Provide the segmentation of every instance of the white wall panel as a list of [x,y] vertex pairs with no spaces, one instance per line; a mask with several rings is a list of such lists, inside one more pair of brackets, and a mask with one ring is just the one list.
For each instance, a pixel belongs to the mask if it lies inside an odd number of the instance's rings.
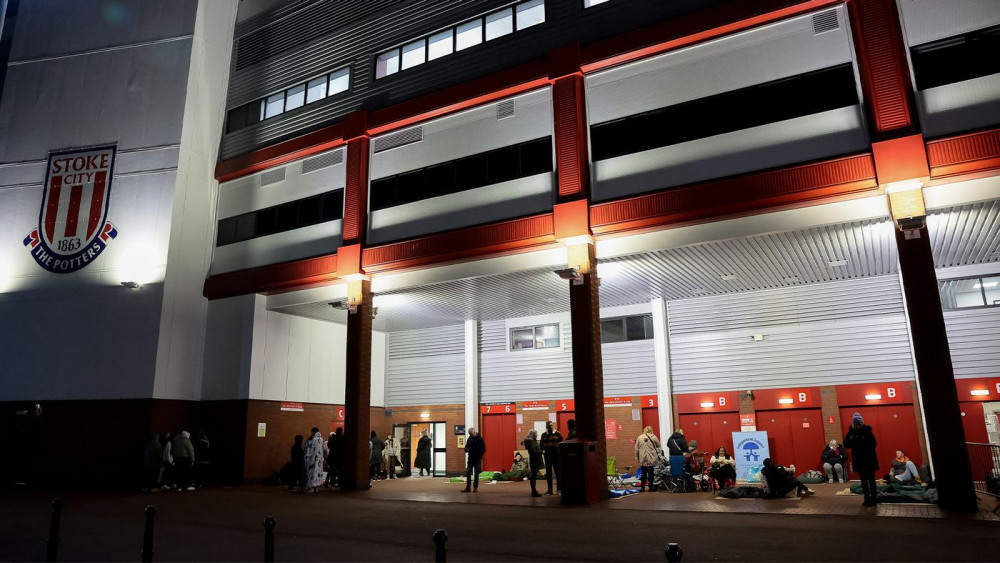
[[1000,23],[1000,0],[969,0],[953,1],[931,0],[898,0],[907,45],[912,46],[922,44],[987,27]]
[[451,325],[427,329],[395,332],[387,334],[385,393],[387,407],[413,405],[464,404],[464,325]]
[[857,105],[755,127],[603,160],[592,163],[594,199],[604,200],[674,186],[727,176],[861,150],[867,145],[861,106]]
[[[493,149],[552,135],[552,106],[550,89],[545,88],[506,100],[513,100],[516,109],[513,117],[497,119],[497,102],[418,125],[423,129],[423,140],[418,142],[391,149],[371,155],[370,176],[373,180],[488,151]],[[373,148],[380,137],[374,137],[372,141]]]
[[844,7],[837,7],[840,29],[818,34],[814,33],[812,15],[804,15],[640,61],[586,76],[589,124],[600,123],[618,118],[848,62],[852,60],[852,50]]
[[[671,365],[674,393],[755,388],[826,385],[873,381],[909,380],[914,377],[912,360],[898,280],[893,275],[847,281],[669,302]],[[763,341],[754,341],[754,335],[763,335]]]
[[984,377],[997,377],[1000,373],[1000,308],[978,308],[944,312],[950,351],[956,379]]
[[925,136],[930,137],[939,136],[947,133],[967,130],[996,124],[1000,115],[1000,73],[916,91],[916,98]]
[[332,253],[340,246],[342,221],[336,220],[263,237],[256,238],[219,247],[215,247],[211,273],[216,274]]
[[209,301],[206,319],[204,372],[201,395],[201,400],[227,400],[248,398],[252,347],[254,304],[254,294]]

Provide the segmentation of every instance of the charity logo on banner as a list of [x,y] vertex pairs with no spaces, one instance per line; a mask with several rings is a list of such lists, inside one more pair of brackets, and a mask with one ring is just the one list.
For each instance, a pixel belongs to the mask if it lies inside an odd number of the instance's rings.
[[738,481],[755,482],[761,482],[760,472],[763,466],[763,460],[769,456],[769,450],[766,430],[755,432],[732,432],[734,448],[733,456],[736,463],[736,477]]
[[55,273],[70,273],[80,270],[95,260],[105,249],[109,241],[117,236],[117,230],[107,217],[111,193],[112,175],[116,146],[50,153],[37,227],[26,236],[23,242],[35,260],[42,268]]

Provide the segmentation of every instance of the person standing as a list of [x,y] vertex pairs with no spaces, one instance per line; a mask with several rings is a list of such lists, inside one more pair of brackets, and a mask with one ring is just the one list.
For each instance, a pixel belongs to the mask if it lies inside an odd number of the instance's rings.
[[841,484],[845,481],[845,467],[848,457],[846,450],[835,440],[831,440],[822,453],[823,466],[829,484],[834,482],[834,473]]
[[157,482],[162,466],[162,448],[159,442],[159,435],[155,432],[150,432],[144,449],[143,476],[142,492],[147,492],[153,490],[157,490]]
[[337,485],[341,469],[343,452],[343,427],[338,427],[335,432],[330,435],[328,446],[329,451],[328,460],[329,471],[328,476],[329,487],[332,489]]
[[398,462],[399,447],[396,438],[390,433],[384,443],[383,456],[389,479],[395,479],[396,466]]
[[567,424],[568,433],[565,440],[571,440],[576,439],[577,435],[576,428],[576,423],[575,419],[569,419],[566,424]]
[[482,470],[482,460],[486,450],[485,442],[476,429],[470,427],[468,430],[469,437],[466,443],[464,450],[467,454],[466,487],[462,492],[478,492],[479,476]]
[[644,491],[648,483],[649,490],[653,492],[653,467],[659,460],[659,450],[661,446],[658,439],[655,435],[651,426],[646,426],[641,434],[637,437],[635,445],[635,455],[638,463],[641,467],[640,491]]
[[377,480],[380,478],[380,468],[384,446],[382,442],[378,437],[376,432],[372,429],[369,442],[370,450],[369,465],[370,463],[370,479]]
[[162,447],[162,465],[157,484],[160,489],[167,490],[171,489],[174,476],[174,461],[172,455],[172,436],[170,432],[166,432],[161,439]]
[[304,489],[305,473],[304,451],[302,445],[303,439],[303,435],[295,435],[293,443],[290,450],[290,475],[287,476],[288,482],[288,490],[291,491],[298,485]]
[[192,468],[196,459],[194,448],[190,440],[190,433],[183,430],[175,440],[171,450],[177,470],[177,491],[184,490],[193,491]]
[[311,428],[311,437],[306,445],[303,457],[306,470],[306,478],[304,487],[307,492],[314,493],[322,483],[323,479],[323,460],[324,460],[322,435],[316,427]]
[[552,421],[546,422],[546,432],[542,435],[540,445],[544,454],[546,473],[546,477],[548,488],[546,495],[553,495],[553,474],[555,474],[556,486],[556,491],[561,492],[559,475],[560,471],[559,464],[559,444],[563,441],[563,437],[559,431],[555,429]]
[[420,469],[419,475],[423,476],[426,469],[427,475],[431,476],[431,458],[432,442],[427,434],[427,430],[421,430],[421,437],[418,442],[416,457],[414,465]]
[[532,497],[539,497],[543,495],[538,493],[536,487],[537,475],[542,463],[542,450],[537,441],[537,432],[533,429],[528,432],[527,437],[523,443],[529,455],[529,477]]
[[879,468],[876,450],[877,442],[870,425],[865,425],[861,413],[855,412],[853,416],[851,425],[843,441],[844,446],[850,449],[853,460],[852,464],[854,471],[859,473],[864,496],[863,506],[874,506],[877,502],[877,488],[875,476]]
[[210,442],[205,429],[199,429],[197,439],[193,442],[196,459],[194,477],[197,486],[203,486],[207,484],[211,481],[210,460]]

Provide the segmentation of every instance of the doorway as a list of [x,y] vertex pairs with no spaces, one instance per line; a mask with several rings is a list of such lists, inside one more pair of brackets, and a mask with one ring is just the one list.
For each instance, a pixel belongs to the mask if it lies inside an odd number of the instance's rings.
[[[426,431],[431,441],[431,467],[430,471],[432,476],[446,476],[447,470],[447,443],[446,422],[408,422],[409,432],[407,443],[418,444],[422,433]],[[411,445],[406,452],[404,464],[408,464],[407,468],[415,467],[417,448]]]
[[397,472],[397,476],[404,477],[412,475],[412,467],[410,451],[411,451],[411,426],[408,422],[407,424],[394,424],[392,431],[398,445],[399,445],[398,460],[402,467]]
[[797,474],[803,473],[807,470],[822,470],[821,455],[825,442],[821,409],[788,409],[769,411],[757,411],[757,430],[768,432],[769,451],[770,457],[780,464],[787,466],[795,465]]
[[491,414],[482,416],[481,434],[488,446],[483,461],[483,470],[504,472],[508,470],[512,461],[514,453],[517,448],[516,421],[515,413]]

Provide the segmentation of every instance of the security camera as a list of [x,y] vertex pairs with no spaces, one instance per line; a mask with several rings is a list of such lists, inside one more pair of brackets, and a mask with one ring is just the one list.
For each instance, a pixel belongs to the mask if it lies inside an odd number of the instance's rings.
[[346,301],[335,301],[328,304],[335,309],[344,310],[354,314],[357,310],[357,306],[353,304]]
[[583,283],[583,278],[580,272],[579,268],[573,267],[563,269],[555,270],[555,272],[561,279],[572,281],[573,285],[579,285]]

